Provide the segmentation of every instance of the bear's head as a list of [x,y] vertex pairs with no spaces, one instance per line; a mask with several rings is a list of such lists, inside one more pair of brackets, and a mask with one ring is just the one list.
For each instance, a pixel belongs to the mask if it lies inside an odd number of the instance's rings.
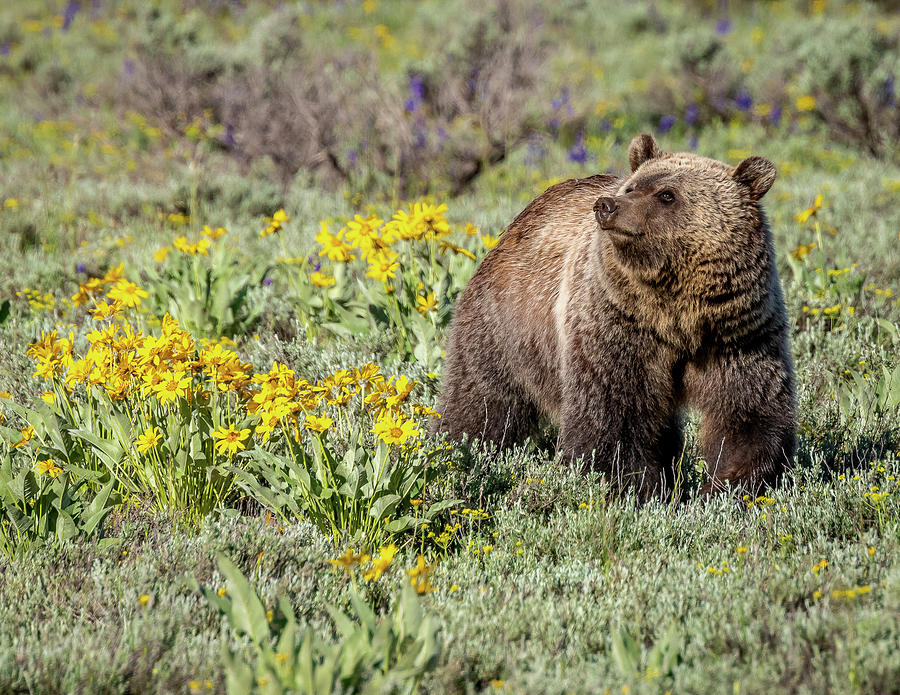
[[768,234],[759,202],[775,181],[776,167],[764,157],[751,156],[735,167],[692,153],[668,153],[661,151],[651,135],[643,134],[633,140],[629,149],[631,174],[623,179],[615,195],[598,199],[593,209],[600,227],[607,235],[621,264],[649,273],[674,266],[690,272],[693,265],[719,259],[739,258],[766,243]]

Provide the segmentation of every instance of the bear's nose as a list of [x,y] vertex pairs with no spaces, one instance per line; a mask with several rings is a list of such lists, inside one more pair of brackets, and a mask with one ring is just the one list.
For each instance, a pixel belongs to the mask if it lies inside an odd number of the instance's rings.
[[618,210],[618,205],[615,199],[610,197],[601,197],[595,202],[594,209],[596,217],[601,226],[609,222],[610,220]]

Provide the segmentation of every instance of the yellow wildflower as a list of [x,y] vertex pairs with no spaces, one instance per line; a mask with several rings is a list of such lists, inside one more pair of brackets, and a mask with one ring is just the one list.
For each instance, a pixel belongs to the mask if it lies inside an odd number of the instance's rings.
[[101,292],[105,284],[103,280],[99,278],[90,278],[88,281],[80,285],[77,293],[72,296],[72,303],[76,306],[80,306],[88,303],[93,297]]
[[321,433],[330,428],[333,423],[332,419],[326,416],[316,417],[318,416],[307,415],[305,422],[305,428],[320,433]]
[[400,265],[396,260],[397,254],[392,251],[385,249],[373,253],[368,256],[369,267],[366,276],[386,283],[390,279],[394,278]]
[[374,215],[370,215],[365,218],[357,214],[354,219],[347,222],[346,240],[351,243],[352,247],[357,247],[366,252],[382,245],[378,232],[379,228],[383,225],[383,220]]
[[95,303],[95,307],[88,309],[88,312],[92,314],[92,320],[103,320],[109,318],[118,314],[122,307],[122,303],[117,300],[109,302],[99,298]]
[[487,234],[488,235],[482,235],[481,238],[482,242],[486,248],[490,250],[496,247],[499,242],[499,237],[495,237],[491,235]]
[[281,208],[273,214],[272,218],[266,217],[265,221],[268,226],[260,232],[259,238],[263,238],[279,231],[282,227],[283,223],[288,221],[291,219],[285,212],[283,208]]
[[122,278],[116,284],[107,294],[108,297],[120,303],[125,307],[137,307],[141,302],[142,298],[146,298],[150,295],[134,283]]
[[449,250],[473,260],[477,260],[477,257],[471,251],[445,240],[441,240],[439,243],[439,250],[443,253]]
[[245,449],[247,446],[243,443],[249,436],[251,432],[250,428],[238,430],[232,425],[227,428],[221,427],[212,433],[213,438],[219,440],[215,444],[216,453],[222,455],[224,454],[233,455],[239,450]]
[[182,398],[186,397],[191,381],[191,377],[182,371],[173,372],[171,369],[161,374],[159,382],[155,385],[153,389],[161,403],[165,403],[169,401],[173,401],[177,398]]
[[207,237],[212,240],[215,240],[223,236],[227,233],[227,229],[220,227],[213,229],[208,225],[204,225],[202,232]]
[[143,453],[156,446],[161,439],[162,435],[157,427],[153,426],[149,426],[136,440],[135,445],[139,453]]
[[177,250],[181,251],[187,255],[197,255],[198,253],[208,257],[208,250],[211,245],[211,241],[205,237],[194,243],[188,242],[187,237],[184,235],[173,240],[173,245]]
[[40,475],[46,474],[53,478],[58,477],[63,471],[58,467],[53,459],[47,459],[45,460],[39,461],[35,464],[35,468],[39,476]]
[[821,193],[816,195],[813,206],[797,214],[794,218],[801,224],[805,224],[811,216],[815,215],[821,208],[823,203],[823,196]]
[[342,555],[335,559],[329,560],[329,563],[337,567],[343,567],[345,571],[349,571],[350,567],[355,564],[363,564],[369,561],[370,557],[366,554],[356,554],[355,549],[348,547]]
[[328,276],[318,270],[310,275],[310,282],[315,286],[324,288],[332,286],[336,284],[336,278],[332,276]]
[[14,448],[23,447],[33,438],[34,434],[34,426],[27,426],[21,429],[20,432],[22,438],[17,442],[10,445]]
[[371,568],[365,572],[364,577],[365,581],[377,581],[383,573],[391,564],[398,549],[395,545],[389,544],[380,548],[379,555],[371,560],[372,564]]
[[802,95],[796,99],[796,107],[798,111],[812,111],[816,106],[816,98],[811,95]]
[[420,554],[417,557],[417,563],[415,567],[407,571],[411,584],[417,593],[421,594],[435,591],[437,587],[432,586],[430,580],[430,575],[437,563],[427,566],[424,556]]
[[343,232],[340,232],[336,235],[332,235],[329,230],[327,223],[323,220],[320,226],[320,230],[314,240],[323,246],[318,255],[321,256],[326,255],[330,260],[338,262],[348,262],[354,260],[356,256],[349,252],[351,248],[342,238]]
[[171,250],[171,246],[166,246],[157,250],[153,253],[153,257],[155,261],[160,263],[165,261],[168,255]]
[[380,417],[371,431],[378,435],[381,440],[388,444],[403,444],[411,437],[418,437],[421,433],[414,421],[410,420],[403,420],[402,415],[395,420],[390,414],[386,413]]
[[435,294],[432,290],[426,297],[420,296],[416,296],[416,310],[423,316],[425,316],[437,306],[437,302],[435,298]]

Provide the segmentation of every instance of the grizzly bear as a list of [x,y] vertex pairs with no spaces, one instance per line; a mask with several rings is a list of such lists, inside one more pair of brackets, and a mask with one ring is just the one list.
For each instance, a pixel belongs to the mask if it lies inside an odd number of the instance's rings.
[[753,491],[774,480],[793,456],[795,445],[795,390],[786,314],[777,273],[771,235],[760,201],[776,179],[774,164],[754,155],[735,167],[692,153],[662,153],[651,135],[641,134],[630,143],[630,176],[597,175],[553,185],[519,214],[480,265],[458,302],[451,327],[436,430],[458,440],[466,435],[508,447],[531,435],[542,416],[559,425],[558,448],[568,460],[583,458],[619,486],[632,486],[641,498],[670,494],[676,479],[676,465],[683,455],[682,414],[689,407],[701,415],[700,446],[710,476],[702,491],[720,489],[725,482]]

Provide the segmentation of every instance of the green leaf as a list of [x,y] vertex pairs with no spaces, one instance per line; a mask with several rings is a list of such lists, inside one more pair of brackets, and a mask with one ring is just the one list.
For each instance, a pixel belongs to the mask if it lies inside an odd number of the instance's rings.
[[376,519],[382,519],[386,516],[390,516],[402,498],[398,495],[394,494],[386,494],[376,500],[372,505],[369,514]]
[[56,518],[55,533],[56,538],[62,541],[71,539],[78,534],[78,529],[72,516],[64,510],[60,510],[57,514]]
[[258,595],[244,576],[229,558],[221,553],[217,553],[217,565],[220,571],[227,581],[226,589],[231,597],[229,619],[232,627],[236,632],[247,634],[256,645],[265,645],[271,637],[265,608]]
[[89,536],[94,532],[102,521],[110,512],[112,508],[109,504],[108,505],[115,481],[111,480],[105,485],[104,485],[94,498],[89,506],[85,510],[81,529],[83,533]]
[[621,674],[625,677],[631,677],[637,673],[640,665],[640,647],[632,637],[621,627],[612,630],[611,637],[612,654]]
[[83,429],[74,429],[69,432],[74,436],[89,443],[94,451],[114,476],[115,475],[125,455],[125,450],[115,441],[102,439],[90,431]]

